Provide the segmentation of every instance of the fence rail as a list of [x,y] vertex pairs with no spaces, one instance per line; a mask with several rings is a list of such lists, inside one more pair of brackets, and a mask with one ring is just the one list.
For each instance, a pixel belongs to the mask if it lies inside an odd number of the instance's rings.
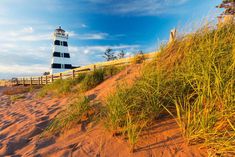
[[[100,62],[93,64],[77,68],[60,73],[52,74],[53,75],[40,76],[26,77],[22,77],[18,78],[13,81],[13,84],[20,85],[43,85],[51,83],[56,80],[59,79],[75,78],[78,74],[82,73],[86,73],[94,70],[110,66],[116,66],[127,65],[131,64],[135,57],[129,57],[131,58],[126,58],[110,61],[104,62]],[[146,60],[152,59],[156,56],[157,52],[150,52],[152,53],[143,54],[143,58]]]

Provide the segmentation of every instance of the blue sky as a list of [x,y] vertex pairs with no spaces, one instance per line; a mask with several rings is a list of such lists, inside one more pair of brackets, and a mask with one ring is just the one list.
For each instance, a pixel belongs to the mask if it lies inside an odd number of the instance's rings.
[[71,54],[73,65],[84,65],[100,61],[104,61],[102,55],[106,48],[110,48],[116,51],[124,50],[129,55],[133,55],[136,51],[141,50],[145,52],[150,52],[156,50],[160,42],[168,40],[170,30],[175,27],[188,32],[192,27],[196,27],[203,18],[210,17],[215,18],[219,12],[215,7],[222,0],[39,0],[0,0],[0,7],[0,78],[9,78],[19,76],[25,76],[40,75],[45,71],[49,71],[52,49],[52,34],[55,28],[59,26],[69,32],[69,50]]

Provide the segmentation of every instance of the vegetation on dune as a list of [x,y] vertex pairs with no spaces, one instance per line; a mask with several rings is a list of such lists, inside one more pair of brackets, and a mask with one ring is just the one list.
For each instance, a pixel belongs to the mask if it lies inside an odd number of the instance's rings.
[[39,97],[43,97],[48,94],[52,94],[56,96],[67,95],[65,94],[74,93],[79,93],[84,92],[93,88],[105,80],[105,79],[114,75],[121,71],[125,66],[119,67],[110,66],[105,68],[95,70],[88,73],[81,73],[77,75],[75,79],[59,79],[50,84],[43,86],[43,87],[38,94]]
[[64,80],[58,79],[60,80],[57,80],[50,84],[43,86],[43,88],[39,91],[38,95],[39,97],[43,97],[48,94],[52,94],[56,96],[59,96],[72,92],[72,87],[76,81],[72,80],[73,79],[68,79]]
[[73,125],[81,123],[84,120],[88,120],[89,117],[90,119],[93,113],[89,113],[90,110],[91,112],[91,106],[89,106],[89,101],[87,97],[83,96],[80,96],[76,98],[76,99],[73,103],[69,104],[65,110],[59,114],[57,116],[52,122],[49,126],[44,133],[54,133],[61,132],[72,127]]
[[[111,95],[107,101],[107,122],[112,130],[120,131],[130,139],[132,148],[137,141],[139,133],[144,126],[153,122],[164,109],[176,118],[179,125],[182,130],[183,135],[187,140],[189,144],[196,144],[200,143],[209,148],[210,152],[214,154],[218,154],[235,153],[235,73],[235,24],[229,24],[219,28],[206,26],[196,32],[177,39],[177,40],[163,48],[157,60],[152,62],[144,68],[142,76],[132,87],[120,87],[115,94]],[[134,136],[136,140],[131,140]]]
[[[183,136],[189,144],[200,144],[207,148],[211,155],[235,154],[235,52],[235,25],[232,23],[217,27],[207,25],[194,33],[189,34],[179,38],[167,45],[162,47],[157,58],[145,64],[140,78],[138,78],[132,86],[121,84],[116,91],[108,97],[105,106],[105,110],[106,126],[116,135],[122,135],[127,137],[133,151],[141,132],[159,118],[161,114],[167,114],[174,117],[182,131]],[[79,75],[75,80],[59,80],[52,84],[44,87],[46,92],[55,90],[57,94],[65,94],[74,90],[73,87],[76,85],[78,92],[86,91],[94,87],[100,83],[106,78],[112,76],[120,70],[113,67],[97,70],[90,73]],[[47,130],[50,132],[57,132],[61,130],[69,128],[75,124],[81,123],[83,118],[90,119],[94,113],[99,112],[89,101],[86,97],[79,97],[75,102],[69,105],[67,109],[58,115]],[[142,63],[143,59],[139,56],[135,63]]]
[[105,79],[113,76],[126,68],[128,66],[123,65],[125,66],[108,66],[105,68],[104,69],[104,73]]
[[138,64],[143,63],[143,62],[145,59],[143,52],[141,51],[142,52],[138,52],[134,57],[132,63],[134,64]]
[[81,82],[79,87],[82,91],[86,91],[93,88],[99,84],[104,81],[104,77],[105,77],[104,75],[105,73],[103,69],[99,69],[87,74]]
[[183,46],[180,42],[178,44],[172,45],[173,48],[179,50],[183,55],[183,60],[178,61],[179,65],[174,67],[172,73],[178,83],[178,88],[183,89],[181,95],[175,96],[173,98],[177,113],[178,123],[182,130],[184,135],[188,141],[189,144],[202,143],[209,148],[215,153],[220,154],[229,153],[235,153],[235,93],[235,24],[229,24],[217,29],[210,29],[207,27],[195,33],[185,37],[180,40],[188,44]]
[[25,95],[21,94],[17,94],[19,95],[12,95],[10,98],[11,101],[14,102],[20,99],[24,99],[25,97]]
[[89,73],[82,73],[78,75],[75,79],[60,80],[56,80],[54,83],[44,86],[40,92],[39,91],[39,96],[44,96],[49,93],[51,93],[57,96],[68,94],[72,92],[73,92],[79,96],[75,96],[75,100],[72,101],[65,110],[58,114],[48,127],[43,134],[54,133],[61,132],[68,129],[77,124],[85,122],[86,123],[92,120],[93,116],[100,117],[96,114],[100,113],[100,108],[98,104],[90,104],[88,98],[84,96],[81,96],[83,92],[93,88],[102,82],[105,78],[110,77],[118,72],[124,68],[122,67],[118,68],[114,67],[107,67],[107,68],[95,70]]

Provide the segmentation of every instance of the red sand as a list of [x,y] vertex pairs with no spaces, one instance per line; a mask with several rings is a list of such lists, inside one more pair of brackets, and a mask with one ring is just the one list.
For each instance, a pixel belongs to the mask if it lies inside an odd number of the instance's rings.
[[[114,137],[107,131],[106,131],[101,123],[97,124],[90,123],[87,127],[86,131],[82,131],[80,125],[60,135],[44,138],[39,138],[42,131],[47,127],[49,123],[62,109],[66,105],[68,101],[66,98],[53,98],[47,97],[43,99],[36,98],[35,93],[29,93],[24,95],[27,97],[14,103],[11,103],[9,96],[1,95],[1,88],[0,90],[0,156],[32,156],[36,157],[43,156],[61,156],[65,157],[69,156],[80,157],[148,157],[168,157],[183,156],[187,157],[196,156],[207,156],[205,150],[201,150],[197,147],[187,146],[184,141],[181,135],[178,127],[173,119],[162,119],[142,133],[139,143],[135,146],[135,153],[130,153],[128,142],[120,137]],[[104,101],[106,96],[110,93],[115,91],[116,85],[123,81],[127,81],[129,85],[134,82],[135,78],[139,76],[139,72],[140,66],[133,66],[135,67],[130,67],[113,77],[107,80],[95,88],[85,94],[97,101]]]

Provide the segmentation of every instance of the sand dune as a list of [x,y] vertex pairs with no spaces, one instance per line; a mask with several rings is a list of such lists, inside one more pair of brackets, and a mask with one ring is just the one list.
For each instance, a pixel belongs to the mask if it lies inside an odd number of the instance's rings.
[[[206,156],[204,151],[198,149],[198,147],[188,147],[181,136],[180,131],[174,120],[166,117],[149,128],[142,133],[140,141],[136,147],[136,151],[134,154],[130,153],[128,143],[126,140],[119,137],[113,137],[103,126],[102,122],[98,124],[92,123],[88,124],[85,129],[81,129],[81,125],[78,125],[62,134],[41,138],[41,134],[51,121],[66,105],[70,98],[53,98],[47,97],[39,100],[35,95],[35,93],[26,93],[24,98],[13,103],[11,101],[9,96],[3,95],[1,93],[3,89],[0,88],[0,156],[31,156],[35,157],[46,156],[67,157],[71,156],[78,157],[126,157],[130,156],[137,157],[146,157],[153,156],[158,157],[173,156],[183,156],[187,157],[194,156]],[[115,89],[117,84],[121,81],[127,81],[130,85],[139,75],[138,70],[142,67],[136,66],[138,67],[130,67],[113,77],[107,80],[95,88],[85,94],[95,101],[103,101],[106,96]]]

